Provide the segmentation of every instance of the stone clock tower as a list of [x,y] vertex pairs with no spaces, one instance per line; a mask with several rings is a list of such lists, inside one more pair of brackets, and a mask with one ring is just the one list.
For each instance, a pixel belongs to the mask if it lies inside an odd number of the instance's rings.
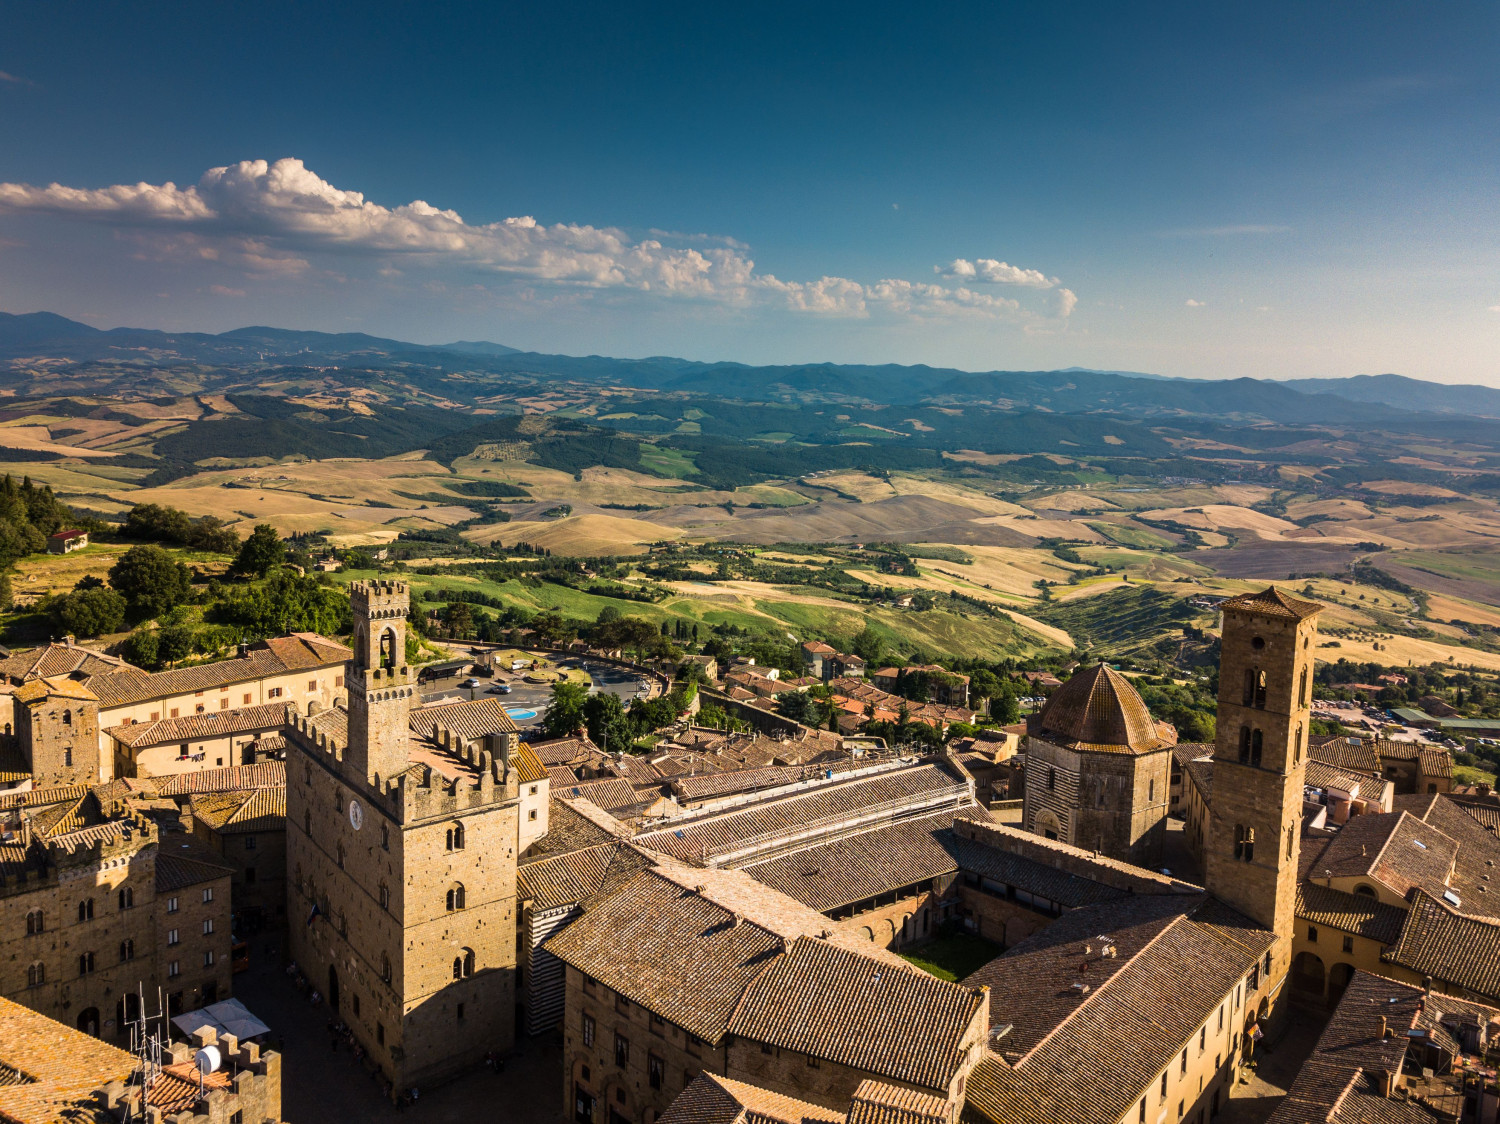
[[[402,582],[378,581],[352,585],[353,657],[347,668],[349,706],[299,718],[287,738],[287,845],[290,945],[294,959],[397,1088],[429,1084],[482,1061],[488,1051],[509,1048],[515,1034],[516,862],[519,842],[519,778],[510,761],[513,724],[493,707],[458,703],[443,712],[472,709],[465,740],[450,730],[423,737],[411,732],[411,711],[419,696],[404,654],[408,589]],[[501,730],[470,729],[487,718]],[[529,756],[537,778],[546,774]]]

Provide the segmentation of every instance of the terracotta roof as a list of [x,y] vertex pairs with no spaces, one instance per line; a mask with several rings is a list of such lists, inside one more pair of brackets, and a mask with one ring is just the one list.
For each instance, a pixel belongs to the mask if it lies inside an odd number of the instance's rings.
[[1407,1032],[1420,1029],[1443,1036],[1443,1022],[1455,1016],[1487,1022],[1500,1015],[1500,1011],[1441,995],[1425,995],[1423,989],[1356,970],[1313,1051],[1270,1118],[1269,1124],[1304,1124],[1310,1120],[1338,1124],[1428,1124],[1443,1117],[1414,1097],[1383,1097],[1378,1086],[1381,1073],[1401,1073],[1411,1042]]
[[1245,611],[1267,616],[1298,620],[1307,619],[1322,611],[1324,606],[1319,603],[1292,598],[1273,585],[1257,593],[1240,595],[1221,602],[1219,608],[1224,611]]
[[1431,825],[1405,812],[1354,816],[1338,833],[1318,858],[1312,877],[1369,877],[1382,883],[1398,896],[1407,897],[1413,887],[1421,887],[1436,896],[1442,895],[1457,858],[1458,846],[1455,841]]
[[329,640],[309,634],[295,634],[259,642],[245,656],[188,667],[149,673],[132,668],[89,678],[89,685],[98,695],[101,706],[108,708],[225,686],[298,670],[341,665],[352,656],[349,650]]
[[659,1124],[844,1124],[844,1114],[758,1087],[703,1071],[692,1080],[659,1118]]
[[967,784],[941,763],[926,763],[865,777],[839,778],[804,791],[725,810],[706,809],[640,833],[637,840],[654,849],[694,861],[705,855],[722,855],[777,834],[802,831],[817,823],[841,820],[863,813],[875,815],[880,809],[952,798],[953,806],[970,801]]
[[572,769],[566,766],[557,765],[545,768],[552,785],[559,787],[577,785],[582,778]]
[[436,703],[415,708],[410,712],[409,725],[412,732],[424,737],[433,738],[438,730],[449,730],[466,741],[477,741],[489,734],[502,732],[515,733],[520,729],[506,712],[498,699],[488,697],[454,703]]
[[[968,1082],[967,1111],[979,1119],[1010,1124],[1087,1124],[1124,1118],[1137,1094],[1173,1061],[1176,1053],[1272,945],[1275,936],[1208,897],[1134,897],[1073,911],[969,977],[965,984],[990,983],[991,1024],[1012,1023],[1014,1029],[997,1045],[1004,1058],[988,1057],[975,1068]],[[1116,949],[1115,957],[1103,958],[1101,935]],[[1086,992],[1073,984],[1087,982]]]
[[538,758],[545,766],[562,765],[592,765],[607,759],[607,755],[585,736],[553,739],[528,743]]
[[1355,740],[1345,737],[1337,737],[1321,743],[1309,743],[1309,761],[1318,761],[1342,771],[1373,776],[1382,776],[1382,770],[1374,739],[1366,738]]
[[1176,743],[1172,748],[1173,759],[1180,766],[1184,766],[1189,762],[1206,757],[1212,757],[1216,748],[1213,743]]
[[0,1076],[0,1119],[19,1124],[48,1124],[67,1119],[93,1119],[94,1091],[115,1080],[126,1081],[135,1069],[136,1059],[132,1055],[9,1000],[0,997],[0,1075],[16,1074],[10,1079]]
[[1296,909],[1297,918],[1321,926],[1379,941],[1383,946],[1398,941],[1406,918],[1406,911],[1397,907],[1383,904],[1368,896],[1352,894],[1326,887],[1315,882],[1305,880],[1298,883]]
[[31,650],[17,653],[0,661],[0,677],[20,682],[24,682],[41,677],[70,675],[76,672],[90,677],[125,670],[141,672],[121,659],[71,644],[51,644]]
[[1175,743],[1175,735],[1154,720],[1141,697],[1126,677],[1101,663],[1093,668],[1079,671],[1051,695],[1043,709],[1031,725],[1031,733],[1062,746],[1086,751],[1139,754],[1165,748]]
[[1125,892],[1106,884],[1012,852],[973,840],[954,838],[949,842],[960,869],[1047,899],[1069,909],[1117,899]]
[[568,803],[559,799],[555,789],[549,805],[547,833],[536,841],[517,862],[522,865],[541,861],[554,855],[564,854],[616,840],[617,836],[594,822]]
[[988,819],[988,812],[976,806],[957,812],[950,810],[891,825],[880,826],[743,867],[748,875],[822,913],[957,872],[959,865],[949,830],[956,815]]
[[28,704],[53,697],[91,702],[98,701],[95,693],[82,683],[66,676],[53,676],[53,677],[33,679],[15,690],[13,694],[16,700]]
[[286,791],[284,787],[269,787],[248,790],[195,794],[190,799],[189,806],[194,819],[221,834],[247,834],[259,832],[285,830],[286,810]]
[[1500,924],[1492,919],[1464,915],[1448,908],[1443,902],[1419,890],[1414,895],[1400,938],[1382,957],[1420,975],[1429,975],[1448,984],[1455,984],[1493,1000],[1500,1000]]
[[[1379,796],[1380,784],[1367,776],[1362,776],[1338,769],[1321,761],[1311,759],[1306,763],[1304,778],[1305,784],[1322,789],[1333,789],[1366,795]],[[1375,791],[1367,793],[1367,788]]]
[[550,772],[538,759],[535,753],[525,742],[519,743],[512,749],[510,758],[512,766],[516,769],[519,784],[530,784],[550,779]]
[[1493,885],[1493,876],[1500,872],[1500,839],[1445,794],[1396,797],[1396,806],[1439,830],[1457,844],[1455,865],[1446,885],[1462,897],[1464,912],[1500,917],[1500,887]]
[[244,765],[239,765],[181,773],[152,779],[158,795],[173,797],[194,793],[218,792],[267,787],[286,787],[285,761],[273,760]]
[[285,725],[290,721],[287,702],[277,702],[262,705],[210,712],[160,720],[155,722],[137,723],[107,728],[105,732],[120,744],[135,747],[228,736],[259,730],[268,730]]
[[633,807],[641,802],[642,798],[627,780],[616,777],[581,782],[569,788],[559,790],[557,796],[565,798],[579,798],[586,799],[607,810],[613,810]]
[[200,1085],[200,1074],[195,1063],[191,1061],[163,1066],[147,1093],[146,1102],[167,1116],[191,1109],[204,1093],[210,1093],[217,1089],[232,1090],[233,1084],[229,1074],[222,1070],[203,1075]]
[[76,802],[90,791],[90,785],[62,785],[31,789],[25,792],[0,795],[0,810],[30,807],[38,807],[67,802]]
[[861,1082],[854,1092],[847,1124],[944,1124],[948,1119],[950,1106],[946,1098],[922,1093],[868,1079]]
[[[756,976],[729,1021],[730,1033],[829,1060],[865,1072],[929,1088],[946,1089],[965,1060],[961,1044],[985,1002],[984,990],[942,981],[915,968],[890,966],[819,940],[802,937]],[[912,1028],[921,1026],[920,1043],[913,1041]]]
[[1446,748],[1422,746],[1419,751],[1418,760],[1419,772],[1424,776],[1447,777],[1451,778],[1453,770],[1453,759],[1451,754]]
[[231,877],[232,869],[207,860],[194,850],[191,856],[172,852],[171,845],[165,845],[158,852],[155,869],[156,889],[158,893],[165,893],[186,888],[190,886]]
[[650,865],[649,860],[637,849],[619,841],[602,843],[521,866],[517,872],[518,898],[530,900],[534,911],[544,911],[580,903]]

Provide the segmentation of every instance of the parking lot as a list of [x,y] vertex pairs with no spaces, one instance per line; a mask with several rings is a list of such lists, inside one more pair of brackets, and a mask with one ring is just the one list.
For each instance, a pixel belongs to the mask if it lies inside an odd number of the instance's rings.
[[[424,703],[453,699],[497,698],[523,730],[539,727],[551,696],[551,683],[526,683],[524,670],[510,671],[501,669],[491,677],[463,674],[450,676],[422,684],[421,695]],[[649,683],[627,669],[595,660],[569,657],[556,661],[555,667],[561,669],[581,669],[590,676],[592,693],[604,692],[616,695],[627,705]],[[507,694],[496,690],[503,683],[511,688]],[[478,686],[465,686],[471,678],[477,679]],[[471,654],[465,649],[454,649],[464,654]]]

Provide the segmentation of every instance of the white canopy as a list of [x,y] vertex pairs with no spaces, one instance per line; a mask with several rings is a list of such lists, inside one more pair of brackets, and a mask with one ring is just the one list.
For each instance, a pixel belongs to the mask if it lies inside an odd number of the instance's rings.
[[232,1035],[241,1041],[269,1032],[270,1028],[254,1016],[239,1000],[229,999],[174,1017],[171,1022],[187,1037],[206,1027],[214,1029],[219,1036]]

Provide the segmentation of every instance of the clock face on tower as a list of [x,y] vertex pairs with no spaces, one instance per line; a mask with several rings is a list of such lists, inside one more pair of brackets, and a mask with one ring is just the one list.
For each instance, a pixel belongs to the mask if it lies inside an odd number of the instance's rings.
[[351,799],[348,808],[348,815],[349,821],[353,829],[357,831],[361,829],[363,821],[363,811],[361,806],[357,800]]

